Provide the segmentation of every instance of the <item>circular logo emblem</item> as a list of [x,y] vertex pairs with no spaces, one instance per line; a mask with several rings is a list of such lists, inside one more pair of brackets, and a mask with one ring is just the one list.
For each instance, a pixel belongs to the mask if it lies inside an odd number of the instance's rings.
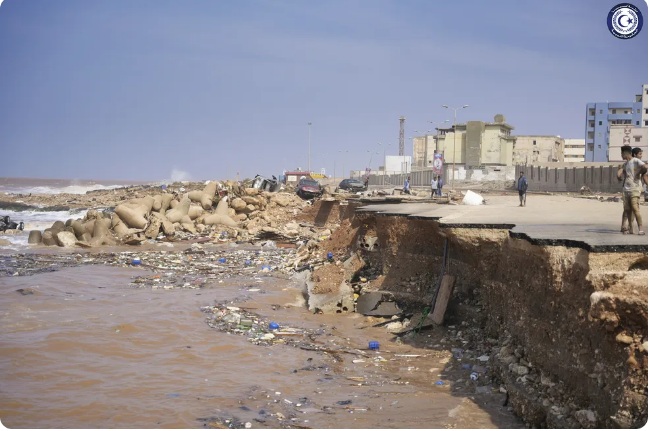
[[610,32],[616,37],[622,39],[629,39],[634,37],[641,31],[643,24],[643,17],[639,9],[634,5],[627,3],[621,3],[612,8],[608,14],[607,19],[607,24]]

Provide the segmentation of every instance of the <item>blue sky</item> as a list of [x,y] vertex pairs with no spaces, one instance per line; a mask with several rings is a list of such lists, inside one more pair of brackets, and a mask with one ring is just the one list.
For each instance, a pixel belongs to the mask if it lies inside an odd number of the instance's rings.
[[[632,100],[647,80],[647,5],[634,0],[646,19],[641,34],[630,40],[615,39],[606,28],[606,15],[618,0],[503,0],[485,1],[389,0],[309,1],[287,0],[154,1],[142,0],[5,0],[0,7],[0,145],[5,150],[0,160],[0,176],[95,179],[159,180],[182,176],[197,180],[274,174],[308,164],[308,121],[311,125],[311,169],[360,169],[366,168],[373,152],[372,167],[380,165],[383,143],[391,155],[398,152],[399,116],[406,116],[406,138],[432,127],[430,123],[453,118],[441,105],[471,105],[458,113],[458,122],[469,120],[491,121],[495,113],[503,113],[516,134],[543,134],[583,138],[586,102]],[[412,141],[406,139],[406,154],[412,154]]]

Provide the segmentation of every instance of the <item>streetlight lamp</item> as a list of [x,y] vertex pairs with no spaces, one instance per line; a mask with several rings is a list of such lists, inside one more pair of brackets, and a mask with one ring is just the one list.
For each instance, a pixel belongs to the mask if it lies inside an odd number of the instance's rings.
[[451,109],[454,110],[454,115],[453,128],[454,132],[453,153],[452,171],[451,182],[451,189],[453,192],[454,188],[455,165],[456,153],[456,137],[457,133],[456,126],[457,110],[462,109],[469,107],[469,105],[464,105],[461,107],[452,108],[447,105],[442,105],[443,108]]
[[308,168],[309,174],[311,171],[311,127],[312,123],[310,122],[308,122]]

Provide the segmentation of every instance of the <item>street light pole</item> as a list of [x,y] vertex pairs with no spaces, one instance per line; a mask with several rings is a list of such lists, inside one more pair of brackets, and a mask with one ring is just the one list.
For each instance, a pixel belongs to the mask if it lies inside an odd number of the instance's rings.
[[308,122],[308,172],[311,173],[311,127],[312,123],[310,122]]
[[454,115],[453,128],[454,132],[453,151],[452,173],[451,180],[451,189],[453,192],[454,188],[455,165],[456,153],[456,137],[457,133],[456,126],[457,110],[466,108],[470,105],[464,105],[461,107],[451,108],[447,105],[442,105],[443,108],[451,109],[454,110]]

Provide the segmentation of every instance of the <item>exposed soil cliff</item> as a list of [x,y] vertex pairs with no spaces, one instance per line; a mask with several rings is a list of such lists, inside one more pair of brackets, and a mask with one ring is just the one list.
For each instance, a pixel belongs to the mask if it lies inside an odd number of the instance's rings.
[[469,324],[475,341],[490,348],[491,377],[505,386],[513,410],[531,426],[564,427],[638,427],[647,422],[647,253],[594,253],[578,248],[533,245],[523,239],[512,238],[506,229],[441,228],[436,221],[418,220],[337,209],[333,213],[342,219],[340,226],[322,245],[322,250],[330,250],[339,254],[359,252],[366,264],[356,277],[368,276],[367,288],[415,295],[422,307],[430,302],[441,273],[446,240],[448,244],[446,273],[456,276],[455,290],[446,314],[446,324]]

